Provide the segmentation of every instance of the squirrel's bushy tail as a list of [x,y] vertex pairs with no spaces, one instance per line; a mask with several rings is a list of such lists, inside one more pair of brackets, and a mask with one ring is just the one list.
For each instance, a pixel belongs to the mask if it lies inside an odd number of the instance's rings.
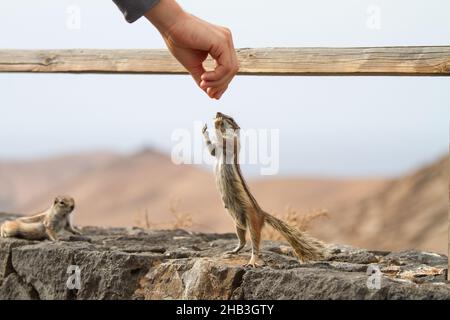
[[273,216],[266,212],[264,212],[265,220],[268,224],[280,233],[288,242],[292,247],[294,249],[295,253],[301,261],[315,260],[319,260],[324,259],[327,255],[327,250],[324,244],[320,241],[316,239],[311,237],[304,232],[300,231],[281,220]]

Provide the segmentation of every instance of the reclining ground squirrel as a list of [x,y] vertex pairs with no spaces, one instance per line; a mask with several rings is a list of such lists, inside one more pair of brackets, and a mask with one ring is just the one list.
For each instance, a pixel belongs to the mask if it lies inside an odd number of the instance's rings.
[[259,256],[261,232],[265,222],[283,235],[294,250],[299,259],[303,261],[324,259],[326,255],[325,245],[321,241],[317,240],[298,230],[279,219],[262,210],[251,193],[242,175],[239,163],[240,137],[240,128],[232,118],[219,112],[214,120],[217,143],[211,143],[206,123],[203,128],[202,133],[209,152],[217,160],[214,169],[217,187],[221,195],[224,206],[234,220],[239,244],[234,250],[228,253],[237,254],[246,245],[246,230],[249,229],[252,246],[252,254],[247,266],[257,267],[256,260]]
[[70,220],[70,216],[76,206],[72,198],[64,196],[58,196],[55,199],[51,207],[44,212],[28,217],[24,217],[9,221],[3,223],[0,228],[0,237],[17,237],[32,240],[38,240],[49,239],[53,241],[57,241],[59,237],[58,234],[61,230],[66,230],[74,234],[80,234],[80,231],[74,229]]

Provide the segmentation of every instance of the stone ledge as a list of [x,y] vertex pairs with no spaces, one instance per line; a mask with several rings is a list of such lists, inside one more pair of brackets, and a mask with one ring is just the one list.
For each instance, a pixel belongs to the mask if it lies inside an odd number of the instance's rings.
[[[237,256],[227,256],[222,253],[235,247],[236,241],[234,234],[213,234],[191,233],[181,230],[151,231],[141,229],[103,228],[85,227],[82,237],[67,237],[56,243],[48,241],[39,242],[8,238],[0,238],[0,299],[450,299],[450,285],[445,280],[447,257],[439,254],[416,251],[390,252],[367,250],[335,245],[330,247],[332,253],[327,261],[299,264],[286,244],[279,242],[265,241],[262,246],[262,256],[266,265],[255,270],[241,266],[249,259],[249,247]],[[375,264],[382,272],[380,289],[368,289],[367,284],[367,268]],[[79,265],[81,285],[79,290],[69,290],[66,285],[69,275],[66,269],[71,265]]]

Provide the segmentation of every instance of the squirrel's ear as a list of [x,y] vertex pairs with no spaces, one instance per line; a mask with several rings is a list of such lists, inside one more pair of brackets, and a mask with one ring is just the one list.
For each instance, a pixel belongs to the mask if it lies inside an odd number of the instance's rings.
[[57,203],[58,205],[59,199],[57,196],[54,200],[54,204],[56,205]]

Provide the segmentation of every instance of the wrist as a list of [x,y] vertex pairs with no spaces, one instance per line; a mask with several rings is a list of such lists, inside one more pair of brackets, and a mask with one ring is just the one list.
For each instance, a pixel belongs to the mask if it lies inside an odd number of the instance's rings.
[[159,31],[161,34],[166,35],[173,25],[182,18],[186,14],[176,1],[172,0],[160,0],[159,3],[146,13],[145,16]]

